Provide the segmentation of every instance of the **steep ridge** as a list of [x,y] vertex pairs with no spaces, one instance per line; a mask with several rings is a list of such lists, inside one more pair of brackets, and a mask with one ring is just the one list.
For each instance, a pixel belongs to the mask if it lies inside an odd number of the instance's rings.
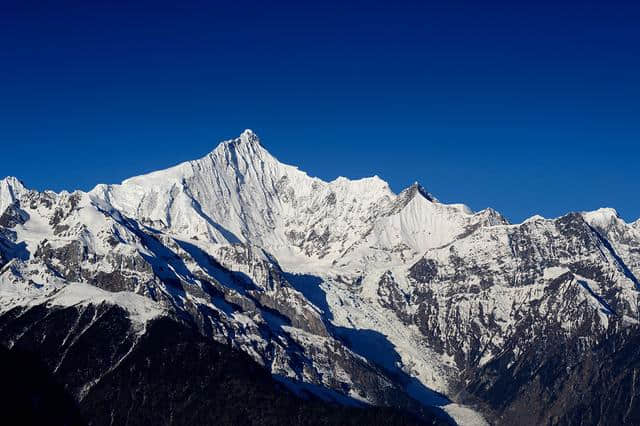
[[[15,179],[4,179],[0,185],[0,200],[4,209],[0,221],[0,296],[4,309],[25,305],[71,286],[90,284],[111,292],[129,291],[145,297],[161,308],[194,325],[203,336],[243,351],[291,388],[310,385],[322,397],[398,407],[420,414],[423,406],[461,424],[483,424],[483,416],[492,422],[508,424],[528,409],[520,403],[541,388],[534,376],[510,373],[515,366],[527,364],[531,369],[548,364],[552,351],[532,357],[531,350],[546,341],[571,351],[576,361],[596,350],[601,358],[608,356],[599,345],[609,334],[628,333],[639,320],[640,227],[623,222],[612,209],[570,214],[553,220],[535,216],[520,224],[510,224],[498,212],[488,209],[475,213],[462,204],[442,204],[418,183],[395,195],[380,177],[351,180],[342,177],[328,183],[276,160],[249,129],[235,139],[223,142],[207,156],[165,170],[125,180],[121,185],[99,185],[91,192],[60,193],[29,191]],[[502,389],[514,389],[512,404],[493,404],[496,376]],[[572,404],[569,388],[543,389],[549,395]],[[537,400],[530,418],[542,418],[551,405]],[[449,399],[477,407],[481,415]],[[556,416],[548,422],[561,424],[564,418]]]

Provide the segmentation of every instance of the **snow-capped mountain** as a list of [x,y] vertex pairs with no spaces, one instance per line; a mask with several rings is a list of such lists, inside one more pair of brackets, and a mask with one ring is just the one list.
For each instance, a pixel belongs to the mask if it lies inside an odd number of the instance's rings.
[[[276,160],[248,129],[237,138],[222,143],[203,158],[127,180],[118,185],[99,185],[90,192],[59,193],[31,191],[15,178],[0,180],[0,303],[4,315],[19,307],[111,304],[121,306],[133,320],[136,335],[143,336],[149,322],[164,315],[192,325],[205,337],[243,351],[291,389],[308,391],[344,404],[369,404],[390,406],[463,424],[527,424],[577,422],[603,418],[610,410],[625,407],[619,421],[629,424],[640,412],[631,392],[620,395],[618,405],[591,410],[587,418],[570,386],[583,360],[607,360],[614,355],[605,342],[616,341],[621,348],[639,334],[640,221],[628,225],[611,209],[569,214],[553,220],[535,216],[520,224],[511,224],[492,208],[474,213],[465,205],[441,203],[417,183],[396,195],[379,177],[326,182]],[[102,379],[100,375],[73,389],[79,401]],[[616,379],[635,389],[635,375],[615,374]],[[112,360],[118,364],[127,357],[126,351]],[[539,373],[553,372],[553,380]]]

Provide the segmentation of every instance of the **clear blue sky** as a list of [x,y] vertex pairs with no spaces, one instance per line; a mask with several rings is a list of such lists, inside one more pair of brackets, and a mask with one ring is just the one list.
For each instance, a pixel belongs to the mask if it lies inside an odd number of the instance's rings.
[[465,203],[476,209],[492,206],[516,222],[536,213],[549,216],[606,206],[614,206],[627,221],[640,217],[640,2],[480,2],[476,1],[408,2],[310,2],[123,2],[118,6],[109,2],[35,2],[12,0],[0,2],[0,175],[16,175],[33,189],[89,189],[101,182],[109,183],[207,154],[221,140],[252,127],[275,156],[325,180],[341,175],[354,178],[377,174],[398,190],[418,180],[443,201]]

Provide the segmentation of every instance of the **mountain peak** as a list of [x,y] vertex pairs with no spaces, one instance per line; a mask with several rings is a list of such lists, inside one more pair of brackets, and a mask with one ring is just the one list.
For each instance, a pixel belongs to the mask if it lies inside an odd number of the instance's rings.
[[620,219],[620,218],[616,210],[612,208],[601,208],[594,211],[587,212],[583,212],[582,215],[585,220],[589,225],[599,227],[607,227],[615,222]]
[[12,176],[6,176],[5,178],[1,179],[0,180],[0,184],[14,187],[18,187],[25,188],[23,182],[16,177]]
[[242,142],[249,143],[256,143],[260,144],[260,140],[256,133],[254,132],[250,129],[246,129],[240,134],[239,138]]
[[23,192],[27,191],[27,190],[23,183],[17,178],[12,176],[8,176],[0,180],[0,214],[2,214],[8,205],[12,204],[15,200],[19,198]]
[[429,201],[433,202],[437,202],[437,200],[432,194],[428,192],[424,186],[417,181],[416,181],[410,186],[401,192],[407,195],[405,196],[409,199],[413,198],[417,193]]
[[244,129],[237,138],[232,139],[226,142],[234,144],[244,144],[257,145],[261,145],[259,136],[253,130],[249,129]]
[[262,147],[260,139],[256,133],[250,129],[246,129],[242,131],[238,137],[228,140],[223,142],[223,144],[238,146],[243,145],[249,145],[258,147]]
[[415,199],[420,200],[424,199],[431,203],[434,203],[438,201],[418,182],[416,180],[412,185],[406,188],[400,192],[397,196],[390,211],[393,214],[399,211],[405,207],[411,202]]
[[268,153],[262,145],[260,139],[257,134],[250,129],[246,129],[237,137],[222,142],[209,154],[213,156],[222,155],[230,159],[234,159],[238,157],[250,158],[257,157],[263,157]]

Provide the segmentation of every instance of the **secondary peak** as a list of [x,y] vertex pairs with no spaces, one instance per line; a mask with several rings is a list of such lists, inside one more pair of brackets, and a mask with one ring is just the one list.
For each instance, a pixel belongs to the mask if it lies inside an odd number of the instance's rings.
[[405,191],[409,199],[414,197],[417,194],[419,194],[428,200],[434,202],[438,200],[430,193],[426,190],[427,189],[416,180],[412,185],[403,191],[404,193]]

